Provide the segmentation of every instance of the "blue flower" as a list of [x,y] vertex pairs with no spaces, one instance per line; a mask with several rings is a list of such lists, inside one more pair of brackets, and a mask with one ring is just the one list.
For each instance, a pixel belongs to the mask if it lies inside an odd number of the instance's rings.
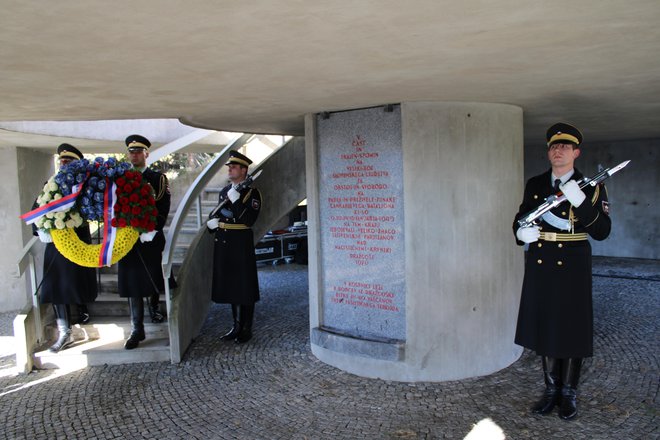
[[93,200],[102,204],[104,199],[104,194],[101,192],[96,192],[93,196]]
[[106,183],[105,180],[99,180],[96,186],[100,191],[104,191],[106,187]]

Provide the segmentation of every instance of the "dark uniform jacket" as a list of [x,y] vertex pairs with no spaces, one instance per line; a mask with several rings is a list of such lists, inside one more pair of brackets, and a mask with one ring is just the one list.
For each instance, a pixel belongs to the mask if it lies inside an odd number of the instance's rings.
[[[586,198],[579,208],[572,207],[567,200],[550,212],[562,219],[574,218],[573,231],[559,229],[541,220],[541,233],[552,232],[571,235],[566,239],[551,241],[551,237],[530,243],[526,258],[524,278],[515,339],[515,343],[535,351],[540,355],[558,358],[576,358],[592,356],[593,347],[592,281],[591,248],[588,239],[572,240],[575,234],[586,234],[596,240],[603,240],[609,236],[611,226],[605,185],[601,184],[595,187],[589,186],[583,188]],[[551,182],[551,169],[544,174],[531,178],[526,185],[522,202],[515,220],[542,204],[547,197],[554,193]],[[583,176],[576,168],[571,180],[580,180]],[[514,220],[513,229],[515,234],[519,226]],[[525,244],[516,240],[519,245]]]
[[[261,206],[261,194],[256,188],[246,188],[240,192],[240,198],[234,203],[228,201],[217,215],[220,225],[214,232],[214,265],[212,287],[212,298],[214,302],[219,303],[242,304],[247,305],[255,303],[260,299],[253,234],[251,227],[257,219]],[[227,201],[227,193],[232,186],[228,185],[222,189],[219,195],[219,202]]]
[[[94,268],[80,266],[70,261],[59,252],[53,243],[47,243],[44,254],[43,281],[40,291],[40,302],[56,304],[82,304],[92,302],[97,298],[97,287],[96,272]],[[74,230],[83,243],[91,244],[91,239],[89,227],[86,223]]]
[[118,281],[119,293],[121,297],[145,297],[154,292],[162,292],[164,288],[164,283],[161,264],[163,251],[165,243],[165,237],[163,231],[169,213],[171,196],[166,175],[146,167],[142,177],[153,187],[155,194],[156,207],[158,212],[156,228],[157,232],[152,241],[143,243],[139,239],[129,253],[118,262]]

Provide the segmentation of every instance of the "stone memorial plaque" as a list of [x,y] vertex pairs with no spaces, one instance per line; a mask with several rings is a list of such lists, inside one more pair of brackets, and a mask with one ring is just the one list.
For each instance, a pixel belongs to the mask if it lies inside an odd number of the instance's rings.
[[357,338],[379,340],[405,340],[405,269],[402,147],[400,106],[395,105],[390,112],[381,107],[333,113],[327,118],[317,117],[318,146],[319,150],[321,262],[323,285],[322,327]]

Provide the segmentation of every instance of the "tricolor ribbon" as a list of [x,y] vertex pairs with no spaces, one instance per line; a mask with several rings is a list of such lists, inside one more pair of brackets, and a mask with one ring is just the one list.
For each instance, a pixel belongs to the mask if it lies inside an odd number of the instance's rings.
[[65,211],[73,207],[79,194],[81,193],[83,185],[87,179],[87,175],[82,182],[73,186],[71,194],[68,195],[48,203],[24,214],[19,217],[29,225],[40,219],[43,216],[49,213],[56,212]]
[[116,238],[117,228],[113,227],[111,223],[114,216],[114,208],[116,201],[116,185],[114,182],[110,185],[110,180],[106,177],[106,185],[104,193],[104,212],[103,235],[103,240],[101,244],[101,250],[99,256],[99,267],[106,266],[111,266],[112,260],[112,252],[114,243]]

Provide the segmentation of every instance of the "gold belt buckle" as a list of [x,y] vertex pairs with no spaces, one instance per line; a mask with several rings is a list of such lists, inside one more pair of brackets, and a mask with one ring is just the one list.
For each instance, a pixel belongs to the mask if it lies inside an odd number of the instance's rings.
[[546,232],[544,235],[544,239],[547,241],[553,241],[553,242],[557,240],[557,233],[553,232]]

